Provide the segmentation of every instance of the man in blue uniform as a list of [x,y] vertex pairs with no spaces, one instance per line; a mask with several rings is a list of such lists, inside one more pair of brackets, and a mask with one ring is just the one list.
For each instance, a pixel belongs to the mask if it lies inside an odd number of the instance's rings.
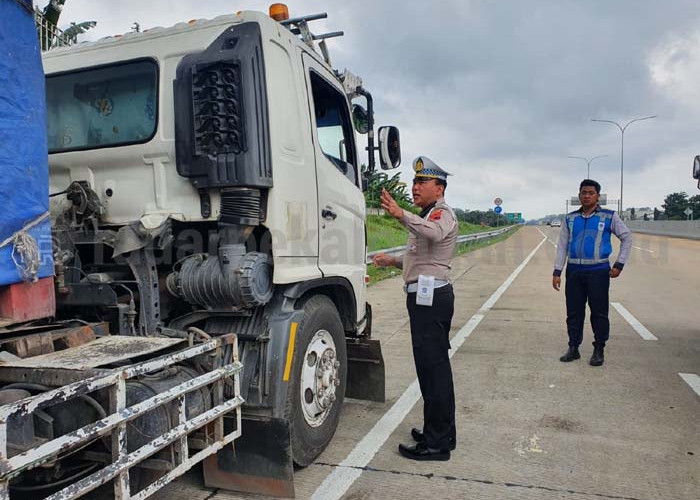
[[[604,348],[609,337],[609,294],[610,278],[616,278],[620,275],[632,247],[632,236],[630,231],[614,211],[602,209],[598,203],[601,186],[594,180],[586,179],[580,183],[579,199],[582,208],[568,214],[560,232],[552,283],[554,289],[560,291],[562,269],[568,258],[565,289],[567,312],[567,327],[569,340],[567,353],[559,359],[563,362],[570,362],[580,358],[579,347],[583,339],[583,329],[587,301],[591,312],[590,320],[594,334],[594,351],[590,361],[591,366],[601,366],[604,361]],[[612,252],[611,234],[619,238],[621,242],[620,253],[611,269],[609,259]]]
[[399,445],[399,451],[404,457],[415,460],[449,460],[451,451],[456,447],[455,402],[452,373],[449,355],[449,334],[454,308],[454,295],[448,272],[455,249],[459,227],[454,211],[445,203],[444,194],[449,174],[425,156],[420,156],[413,163],[415,174],[412,190],[414,204],[422,209],[419,215],[403,210],[385,190],[382,194],[381,205],[387,214],[397,219],[409,232],[406,254],[397,257],[384,254],[374,256],[374,264],[380,267],[393,266],[402,268],[405,283],[406,303],[409,315],[414,360],[424,405],[424,420],[422,429],[413,429],[411,435],[417,443],[413,445]]

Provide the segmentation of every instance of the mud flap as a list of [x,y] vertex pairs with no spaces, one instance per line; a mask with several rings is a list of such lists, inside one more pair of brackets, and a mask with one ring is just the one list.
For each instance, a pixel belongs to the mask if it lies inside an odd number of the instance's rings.
[[242,416],[242,434],[235,442],[235,448],[228,446],[203,462],[205,486],[241,492],[253,493],[279,497],[294,497],[293,470],[290,423],[287,419]]
[[347,338],[348,378],[346,392],[346,397],[381,402],[385,402],[385,367],[379,340],[355,338]]

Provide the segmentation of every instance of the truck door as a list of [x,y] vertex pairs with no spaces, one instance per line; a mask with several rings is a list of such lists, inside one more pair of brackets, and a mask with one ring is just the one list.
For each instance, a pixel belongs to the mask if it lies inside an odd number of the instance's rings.
[[[364,308],[365,242],[364,222],[365,216],[365,199],[360,187],[360,168],[355,147],[355,139],[348,102],[341,86],[328,70],[308,55],[303,54],[307,83],[316,168],[317,191],[319,214],[319,254],[318,265],[324,276],[344,276],[351,281],[358,300],[358,308]],[[363,309],[357,318],[362,318],[365,314]]]

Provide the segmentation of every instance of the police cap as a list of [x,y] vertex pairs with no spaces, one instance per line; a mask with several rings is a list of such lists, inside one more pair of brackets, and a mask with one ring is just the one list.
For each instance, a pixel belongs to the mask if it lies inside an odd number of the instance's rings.
[[447,176],[452,175],[444,170],[426,156],[418,156],[413,162],[413,168],[415,172],[415,178],[425,178],[440,179],[446,182]]

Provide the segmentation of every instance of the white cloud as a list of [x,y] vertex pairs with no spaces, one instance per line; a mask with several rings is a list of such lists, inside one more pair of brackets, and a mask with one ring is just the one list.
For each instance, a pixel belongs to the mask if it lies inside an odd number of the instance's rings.
[[[683,190],[696,193],[690,171],[693,155],[698,154],[700,87],[696,81],[700,72],[700,3],[695,0],[618,0],[614,2],[583,2],[579,0],[559,0],[555,2],[487,1],[483,0],[426,2],[390,0],[321,1],[299,0],[289,4],[292,16],[328,11],[329,19],[312,23],[316,31],[345,30],[344,38],[330,41],[332,62],[340,69],[346,67],[362,77],[375,98],[377,123],[398,125],[401,130],[403,161],[401,171],[404,182],[412,179],[411,162],[415,156],[426,154],[452,173],[447,198],[458,207],[489,209],[495,196],[503,197],[509,211],[520,211],[530,218],[565,210],[564,199],[576,193],[579,181],[585,176],[585,163],[566,157],[610,155],[594,163],[591,174],[615,200],[620,196],[620,132],[610,125],[589,122],[591,118],[609,118],[623,123],[638,116],[658,114],[659,118],[633,125],[625,136],[625,206],[660,206],[666,193]],[[96,20],[99,26],[86,36],[93,38],[127,32],[136,21],[142,29],[233,12],[239,7],[266,11],[270,2],[254,0],[239,5],[223,0],[196,1],[122,0],[117,7],[103,0],[69,0],[60,22]]]

